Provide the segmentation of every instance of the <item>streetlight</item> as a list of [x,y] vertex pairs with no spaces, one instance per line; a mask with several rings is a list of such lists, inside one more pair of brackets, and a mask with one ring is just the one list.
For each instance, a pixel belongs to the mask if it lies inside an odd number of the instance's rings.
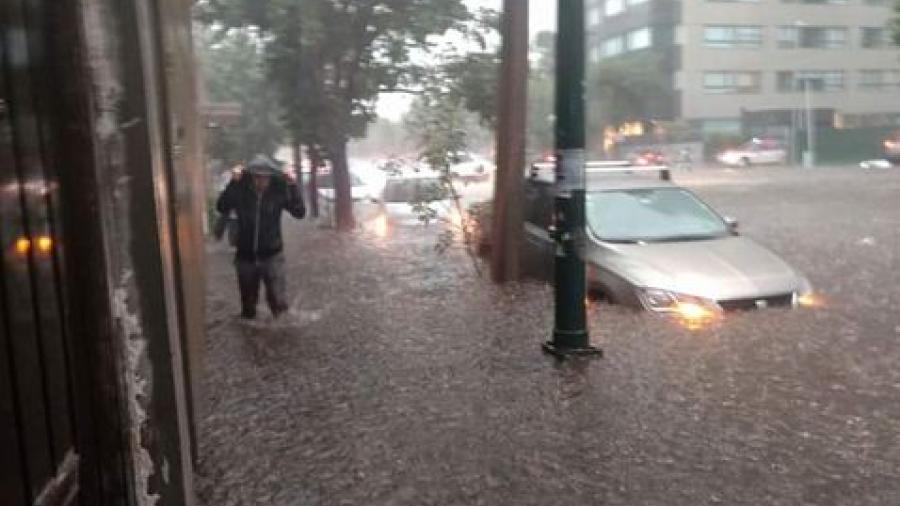
[[554,207],[555,273],[555,322],[552,340],[544,344],[545,351],[561,358],[576,355],[600,355],[601,351],[590,344],[586,318],[586,284],[585,265],[580,255],[579,246],[584,237],[585,217],[585,35],[584,0],[558,0],[557,62],[556,69],[556,194]]
[[[794,81],[800,81],[804,97],[804,102],[806,121],[806,135],[807,137],[806,148],[802,155],[802,166],[806,168],[815,168],[815,126],[814,115],[812,109],[812,103],[810,86],[812,78],[806,77],[800,77],[802,71],[797,69]],[[798,50],[801,46],[802,35],[801,30],[809,25],[804,21],[798,20],[793,23],[796,29],[796,38],[795,43]]]
[[808,77],[802,79],[804,96],[804,100],[806,112],[806,131],[807,137],[806,150],[803,156],[803,166],[806,168],[815,168],[815,123],[814,116],[811,104],[811,92],[810,87],[812,79]]

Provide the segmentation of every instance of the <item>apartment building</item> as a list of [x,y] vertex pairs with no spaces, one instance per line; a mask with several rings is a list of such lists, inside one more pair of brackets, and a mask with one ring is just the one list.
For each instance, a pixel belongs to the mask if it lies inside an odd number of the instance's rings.
[[588,0],[586,13],[590,63],[597,64],[611,58],[645,63],[648,59],[635,56],[651,53],[670,93],[649,109],[647,120],[685,120],[705,133],[738,132],[750,122],[765,126],[788,128],[808,101],[818,124],[840,127],[900,125],[900,48],[892,44],[887,24],[892,15],[893,0]]

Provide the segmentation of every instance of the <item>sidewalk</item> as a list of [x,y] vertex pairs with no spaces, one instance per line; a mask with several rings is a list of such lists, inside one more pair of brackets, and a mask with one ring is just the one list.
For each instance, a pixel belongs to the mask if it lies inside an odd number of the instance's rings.
[[[210,395],[200,425],[199,495],[205,505],[666,505],[880,505],[900,503],[897,401],[900,393],[888,383],[869,384],[843,369],[855,345],[836,338],[836,332],[864,332],[856,323],[839,314],[771,311],[772,318],[737,314],[727,328],[692,333],[664,319],[591,303],[592,339],[608,353],[604,360],[560,365],[539,351],[552,326],[552,291],[531,282],[502,290],[474,277],[462,256],[437,257],[430,238],[418,231],[385,241],[363,235],[345,236],[286,221],[286,245],[293,315],[285,322],[247,326],[234,320],[238,310],[229,253],[218,246],[211,248],[206,392]],[[875,356],[867,354],[867,374],[898,377]]]

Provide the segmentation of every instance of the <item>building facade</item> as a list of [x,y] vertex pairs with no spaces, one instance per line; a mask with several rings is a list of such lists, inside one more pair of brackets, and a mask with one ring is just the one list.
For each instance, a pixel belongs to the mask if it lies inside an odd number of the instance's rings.
[[0,4],[0,504],[7,506],[186,506],[195,504],[193,487],[196,440],[194,424],[204,333],[204,240],[202,228],[205,193],[192,44],[190,0],[78,0],[3,0]]
[[741,132],[749,124],[776,129],[790,127],[808,105],[814,111],[816,122],[825,126],[842,127],[884,126],[900,124],[900,48],[891,43],[887,25],[892,15],[892,0],[588,0],[586,16],[590,39],[589,59],[592,65],[613,58],[629,61],[639,54],[653,54],[671,91],[666,104],[654,108],[652,120],[684,120],[705,134]]

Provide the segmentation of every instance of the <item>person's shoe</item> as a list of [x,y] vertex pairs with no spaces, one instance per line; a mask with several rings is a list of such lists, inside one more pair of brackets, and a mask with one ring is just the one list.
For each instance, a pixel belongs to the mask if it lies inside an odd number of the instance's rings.
[[286,313],[287,313],[289,308],[286,305],[284,306],[271,307],[270,309],[274,319],[277,319]]

